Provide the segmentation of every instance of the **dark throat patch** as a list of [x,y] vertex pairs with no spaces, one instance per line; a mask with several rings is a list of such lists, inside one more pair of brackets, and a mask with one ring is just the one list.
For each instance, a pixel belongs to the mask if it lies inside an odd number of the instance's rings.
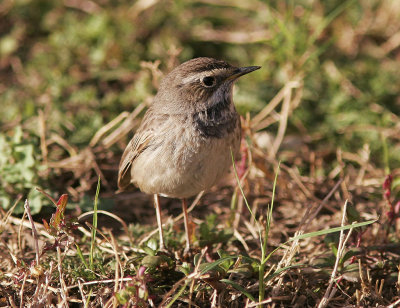
[[218,138],[222,138],[229,133],[233,131],[237,124],[238,116],[236,112],[230,110],[230,101],[224,100],[217,103],[205,110],[197,112],[192,115],[193,122],[196,129],[202,136],[207,137]]

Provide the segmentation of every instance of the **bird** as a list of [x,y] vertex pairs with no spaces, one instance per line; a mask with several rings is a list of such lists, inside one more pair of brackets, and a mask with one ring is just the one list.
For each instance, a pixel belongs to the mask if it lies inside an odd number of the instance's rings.
[[224,61],[206,57],[200,57],[186,61],[175,68],[163,78],[151,105],[147,110],[138,129],[126,147],[120,160],[118,176],[118,187],[120,192],[130,190],[136,186],[143,192],[154,197],[159,236],[159,251],[166,251],[163,234],[159,196],[181,199],[186,242],[184,253],[188,253],[191,248],[187,207],[187,198],[209,189],[217,183],[229,169],[231,165],[231,155],[238,153],[241,141],[241,128],[240,117],[235,108],[233,101],[233,85],[238,78],[261,68],[260,66],[235,67]]

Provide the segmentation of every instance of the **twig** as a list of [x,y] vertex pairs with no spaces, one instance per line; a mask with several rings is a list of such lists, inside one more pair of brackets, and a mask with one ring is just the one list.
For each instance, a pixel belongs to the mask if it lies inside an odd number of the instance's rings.
[[214,290],[211,296],[211,303],[210,307],[213,308],[219,307],[217,305],[217,299],[218,295],[217,293],[217,289],[214,289]]
[[299,186],[300,190],[304,195],[307,199],[316,199],[313,195],[302,182],[300,176],[300,174],[298,174],[298,171],[299,170],[288,167],[284,164],[281,164],[281,168],[284,170],[286,170],[298,186]]
[[[208,247],[206,247],[202,249],[200,258],[198,260],[197,264],[195,264],[195,268],[193,273],[196,277],[198,273],[199,274],[200,274],[199,271],[200,266],[205,254],[207,251]],[[191,307],[191,305],[194,289],[195,284],[196,280],[196,278],[195,276],[192,280],[192,282],[189,289],[189,308]]]
[[[54,133],[52,135],[51,133],[50,139],[49,141],[53,143],[53,142],[57,144],[63,148],[65,150],[66,150],[71,157],[77,156],[77,150],[72,146],[64,139],[59,135]],[[48,166],[51,167],[54,163],[55,162],[49,162]]]

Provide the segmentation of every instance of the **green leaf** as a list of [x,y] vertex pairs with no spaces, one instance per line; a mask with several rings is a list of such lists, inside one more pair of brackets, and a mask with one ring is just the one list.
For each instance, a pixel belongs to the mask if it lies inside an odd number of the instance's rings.
[[227,260],[231,260],[239,258],[239,257],[245,260],[259,264],[259,261],[255,259],[245,256],[239,255],[241,256],[228,256],[220,259],[208,264],[202,268],[201,274],[204,274],[209,271],[218,266],[222,263],[226,262]]
[[230,285],[245,295],[246,297],[255,302],[256,300],[247,290],[235,282],[228,279],[222,279],[219,281]]
[[95,237],[96,239],[97,225],[97,216],[98,202],[98,198],[100,190],[100,177],[99,175],[97,185],[94,203],[93,223],[92,232],[91,242],[90,251],[90,267],[93,271],[94,267],[94,251],[96,242]]
[[288,241],[289,242],[297,240],[302,239],[319,236],[322,235],[336,232],[340,232],[342,230],[346,230],[354,228],[356,228],[372,224],[376,222],[378,220],[369,220],[369,221],[358,223],[353,224],[340,227],[332,228],[324,230],[317,231],[309,233],[307,233],[290,238]]

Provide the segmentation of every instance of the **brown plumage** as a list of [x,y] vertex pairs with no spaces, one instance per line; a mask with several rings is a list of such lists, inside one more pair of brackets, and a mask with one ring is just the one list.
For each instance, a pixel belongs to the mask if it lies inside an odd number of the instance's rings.
[[232,66],[225,62],[209,58],[196,58],[182,64],[169,73],[161,83],[152,105],[146,113],[138,130],[124,151],[119,167],[118,186],[120,191],[128,190],[133,185],[138,186],[142,192],[155,195],[156,210],[160,235],[160,248],[164,250],[158,195],[182,199],[185,222],[186,236],[187,241],[186,250],[190,248],[189,237],[187,226],[186,199],[212,187],[224,175],[231,165],[231,150],[235,153],[239,150],[241,136],[240,119],[235,109],[232,98],[232,87],[237,78],[260,68],[256,66],[240,68]]

